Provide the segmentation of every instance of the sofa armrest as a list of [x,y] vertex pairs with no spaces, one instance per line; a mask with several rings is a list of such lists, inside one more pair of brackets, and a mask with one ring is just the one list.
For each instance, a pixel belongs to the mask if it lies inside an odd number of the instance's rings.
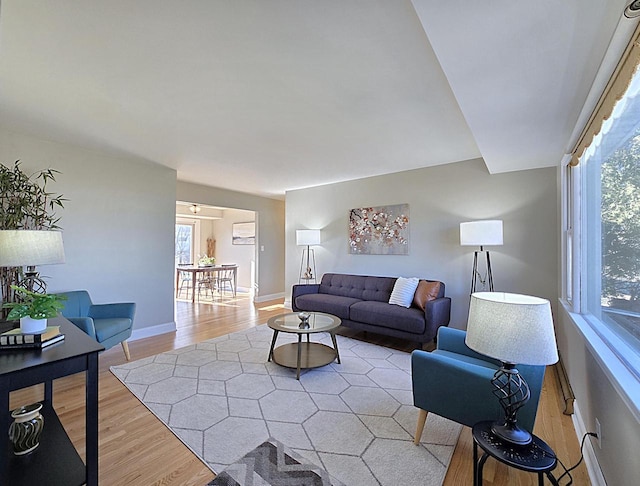
[[291,302],[293,312],[298,312],[300,309],[295,305],[295,301],[298,296],[309,294],[318,294],[320,285],[318,284],[297,284],[293,285]]
[[67,319],[93,339],[96,340],[96,336],[94,322],[92,318],[88,317],[68,317]]
[[451,299],[448,297],[442,297],[427,302],[425,306],[425,334],[428,339],[432,339],[436,337],[438,330],[441,326],[448,326],[450,319]]
[[113,303],[111,304],[95,304],[90,306],[88,313],[89,317],[96,319],[119,318],[128,318],[133,322],[135,311],[136,303]]
[[450,319],[451,299],[448,297],[442,297],[427,302],[425,306],[425,317],[427,321],[432,323],[437,326],[445,325],[445,326],[449,324]]

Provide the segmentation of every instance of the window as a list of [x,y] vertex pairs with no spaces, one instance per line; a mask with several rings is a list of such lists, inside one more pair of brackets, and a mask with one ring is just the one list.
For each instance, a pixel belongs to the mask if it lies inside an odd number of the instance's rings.
[[194,262],[193,256],[194,246],[194,225],[190,224],[176,223],[175,230],[175,256],[176,264],[188,264]]
[[[615,105],[612,113],[580,158],[576,171],[580,182],[579,210],[568,210],[577,213],[567,218],[574,221],[579,217],[580,239],[580,282],[576,282],[580,292],[580,311],[625,364],[640,378],[640,75],[635,74],[623,97]],[[566,263],[571,266],[576,247],[566,255]],[[571,186],[571,175],[564,184],[567,192]],[[573,238],[570,225],[567,230],[566,238]],[[569,284],[566,293],[570,297]]]

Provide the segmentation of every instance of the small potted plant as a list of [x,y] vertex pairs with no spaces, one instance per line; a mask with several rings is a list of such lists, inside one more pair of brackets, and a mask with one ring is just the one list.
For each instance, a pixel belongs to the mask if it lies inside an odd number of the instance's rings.
[[6,303],[1,307],[11,309],[7,317],[8,320],[20,320],[21,333],[36,333],[44,331],[47,326],[47,319],[57,316],[60,310],[64,307],[62,302],[65,297],[54,294],[41,294],[30,291],[23,287],[12,285],[11,287],[22,301]]
[[213,266],[215,263],[215,259],[216,258],[205,255],[201,257],[200,258],[198,262],[200,266]]

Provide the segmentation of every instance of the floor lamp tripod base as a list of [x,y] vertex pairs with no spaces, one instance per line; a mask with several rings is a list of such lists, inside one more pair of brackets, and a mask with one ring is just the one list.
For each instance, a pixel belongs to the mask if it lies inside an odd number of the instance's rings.
[[302,256],[299,277],[299,284],[306,284],[317,283],[316,276],[316,271],[315,254],[313,249],[310,249],[308,245],[303,251]]
[[[492,273],[490,257],[490,253],[488,250],[484,250],[482,246],[480,246],[480,250],[474,252],[474,258],[470,294],[475,293],[478,289],[478,284],[479,282],[482,290],[486,290],[492,292],[494,291],[494,287]],[[478,259],[480,253],[486,253],[486,275],[483,280],[482,274],[478,271]],[[488,285],[488,289],[484,287]]]

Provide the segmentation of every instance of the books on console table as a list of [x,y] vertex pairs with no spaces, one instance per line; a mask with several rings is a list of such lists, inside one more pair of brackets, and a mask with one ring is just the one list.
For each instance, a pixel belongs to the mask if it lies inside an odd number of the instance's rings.
[[60,326],[49,326],[41,333],[21,333],[20,328],[14,329],[0,334],[0,349],[36,348],[43,348],[60,341],[64,339],[64,334],[60,332]]

